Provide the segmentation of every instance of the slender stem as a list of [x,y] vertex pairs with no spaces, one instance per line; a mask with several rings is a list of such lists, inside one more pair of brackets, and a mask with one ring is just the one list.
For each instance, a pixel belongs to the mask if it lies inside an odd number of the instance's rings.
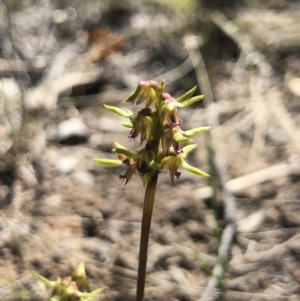
[[146,272],[147,256],[148,250],[148,245],[150,230],[152,215],[154,203],[156,188],[158,178],[158,174],[155,174],[152,178],[147,185],[145,192],[143,213],[141,230],[140,247],[139,259],[138,274],[137,284],[136,301],[143,301],[144,295],[145,284]]

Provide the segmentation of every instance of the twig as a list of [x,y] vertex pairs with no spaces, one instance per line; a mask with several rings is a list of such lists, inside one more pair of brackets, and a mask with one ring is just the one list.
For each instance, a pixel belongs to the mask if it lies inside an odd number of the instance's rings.
[[274,259],[279,257],[285,254],[289,249],[291,247],[296,244],[299,245],[300,243],[299,238],[300,240],[300,234],[297,234],[280,244],[273,247],[268,250],[264,251],[247,253],[245,256],[245,260],[248,262],[269,261],[273,261]]
[[[230,180],[226,183],[226,187],[233,193],[239,192],[243,189],[265,182],[273,179],[277,177],[283,177],[291,175],[300,175],[300,164],[287,163],[283,164],[274,165],[270,167],[239,177],[235,179]],[[212,188],[208,186],[194,191],[194,197],[197,199],[206,199],[212,196]]]
[[267,98],[270,103],[269,107],[271,112],[273,113],[274,117],[276,117],[277,121],[290,137],[294,143],[298,151],[299,153],[300,151],[300,139],[299,141],[300,132],[298,127],[296,123],[291,117],[289,113],[280,100],[284,98],[281,92],[276,89],[278,88],[272,88],[266,95]]
[[263,80],[259,74],[254,70],[249,72],[250,78],[249,83],[250,97],[252,104],[252,117],[254,121],[255,128],[254,135],[251,148],[249,153],[247,165],[246,172],[252,171],[251,168],[255,159],[256,155],[260,155],[264,146],[264,139],[266,134],[267,126],[267,114],[265,106],[265,102],[263,94]]

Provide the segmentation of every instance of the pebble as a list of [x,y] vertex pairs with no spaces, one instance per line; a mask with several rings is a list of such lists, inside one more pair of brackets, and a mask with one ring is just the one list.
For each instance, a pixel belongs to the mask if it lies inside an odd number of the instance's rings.
[[72,118],[64,121],[59,124],[57,128],[57,141],[60,143],[70,145],[75,145],[77,144],[86,142],[89,138],[90,134],[90,130],[81,118]]
[[4,78],[0,80],[0,96],[1,104],[5,104],[4,100],[5,101],[10,103],[11,105],[12,101],[14,105],[18,103],[20,99],[21,95],[21,91],[18,84],[15,80],[7,78]]
[[61,205],[62,201],[62,196],[59,194],[55,194],[47,198],[44,202],[51,207],[57,207]]
[[83,171],[81,171],[79,170],[72,173],[71,178],[74,183],[74,184],[82,186],[86,186],[93,185],[94,183],[94,178],[92,174],[90,172],[81,170]]
[[56,163],[56,168],[59,172],[63,174],[67,174],[69,173],[76,168],[79,164],[79,160],[77,157],[67,156],[61,156]]

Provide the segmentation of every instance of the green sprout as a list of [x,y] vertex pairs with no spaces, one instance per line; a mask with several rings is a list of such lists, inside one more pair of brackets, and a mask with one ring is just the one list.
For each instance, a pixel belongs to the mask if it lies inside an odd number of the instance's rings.
[[[172,183],[181,176],[180,168],[202,177],[210,177],[207,173],[195,167],[188,164],[185,159],[190,152],[196,148],[192,137],[200,133],[208,132],[210,126],[204,127],[200,127],[185,131],[181,130],[182,121],[178,113],[179,108],[186,107],[203,99],[203,95],[196,96],[192,97],[196,89],[196,86],[180,97],[175,99],[169,94],[164,92],[165,88],[165,81],[160,84],[154,81],[150,80],[148,81],[141,81],[132,95],[125,99],[124,102],[130,102],[134,104],[140,104],[144,103],[145,105],[139,112],[134,113],[129,110],[123,110],[117,107],[105,105],[105,109],[122,117],[128,118],[130,121],[122,123],[123,126],[131,129],[128,137],[133,139],[139,136],[140,140],[140,145],[144,144],[144,147],[134,152],[131,152],[121,145],[116,142],[113,151],[116,155],[118,159],[113,160],[107,159],[93,158],[94,162],[109,166],[116,166],[125,165],[125,173],[119,176],[127,184],[131,179],[133,175],[137,175],[141,177],[145,188],[144,207],[142,222],[136,299],[138,301],[142,301],[144,296],[148,243],[153,208],[158,176],[164,169],[169,171],[170,178]],[[181,144],[187,145],[181,148]]]
[[51,294],[48,300],[51,301],[93,301],[98,295],[102,293],[103,289],[99,288],[91,291],[89,281],[85,271],[85,266],[81,262],[72,275],[63,279],[59,278],[55,281],[49,280],[38,274],[35,275],[37,279],[42,282],[48,287],[52,288]]

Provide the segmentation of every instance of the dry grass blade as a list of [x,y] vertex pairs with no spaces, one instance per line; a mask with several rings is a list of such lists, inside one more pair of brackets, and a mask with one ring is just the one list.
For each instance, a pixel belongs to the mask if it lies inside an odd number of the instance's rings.
[[247,167],[246,168],[246,172],[252,171],[251,167],[256,158],[260,156],[263,150],[265,137],[267,128],[267,117],[268,119],[267,113],[266,106],[263,95],[263,80],[259,74],[258,76],[254,70],[250,74],[250,80],[249,84],[250,92],[250,96],[252,104],[252,118],[254,119],[255,129],[253,140],[248,159]]
[[283,104],[281,100],[283,97],[282,93],[276,88],[272,88],[266,95],[267,99],[270,104],[269,107],[272,113],[276,119],[278,124],[284,129],[289,136],[293,142],[296,149],[297,149],[298,153],[300,153],[300,142],[299,138],[300,132],[299,128]]
[[[229,180],[226,184],[227,188],[233,193],[239,192],[244,189],[273,179],[279,177],[285,177],[291,175],[300,175],[300,166],[296,164],[292,163],[287,163],[285,164],[280,164],[268,167],[259,171],[256,171],[249,174],[244,175],[235,179]],[[212,197],[212,191],[211,187],[205,187],[194,191],[194,198],[199,199],[204,199]]]

